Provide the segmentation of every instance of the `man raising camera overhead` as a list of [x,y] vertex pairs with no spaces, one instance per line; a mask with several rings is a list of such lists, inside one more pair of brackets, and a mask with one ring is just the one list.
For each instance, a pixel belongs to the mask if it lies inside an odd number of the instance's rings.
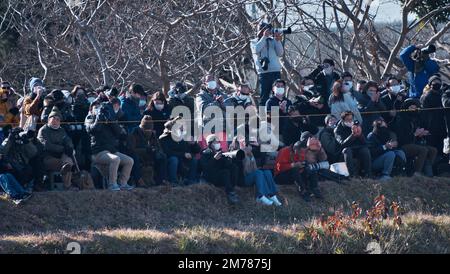
[[435,52],[437,47],[431,44],[425,48],[420,45],[411,45],[403,49],[400,54],[400,58],[403,63],[408,71],[408,81],[410,85],[409,93],[409,97],[414,98],[420,98],[423,92],[424,87],[426,86],[430,77],[434,74],[438,73],[439,69],[439,66],[436,61],[430,59],[429,55]]
[[285,30],[274,29],[271,24],[264,23],[259,24],[257,38],[251,40],[251,48],[257,72],[259,77],[260,89],[260,105],[265,106],[267,100],[268,100],[272,87],[274,81],[281,78],[281,65],[279,59],[284,53],[283,46],[281,42],[282,38],[282,34],[288,34],[291,32],[290,28]]

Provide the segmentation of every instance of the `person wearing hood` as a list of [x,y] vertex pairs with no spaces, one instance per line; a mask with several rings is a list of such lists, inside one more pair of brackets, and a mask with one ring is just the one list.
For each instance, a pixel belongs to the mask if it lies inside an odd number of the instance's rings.
[[322,147],[325,151],[328,157],[328,161],[332,164],[340,161],[342,157],[342,150],[341,145],[337,141],[334,134],[334,130],[337,126],[338,120],[334,115],[328,114],[325,118],[325,126],[319,133],[318,138],[322,145]]
[[397,156],[400,159],[396,162],[399,163],[405,168],[407,159],[405,154],[402,150],[398,148],[398,144],[396,137],[394,133],[388,129],[387,125],[383,118],[380,117],[373,122],[373,130],[368,134],[367,139],[370,144],[370,150],[373,161],[372,164],[373,171],[382,173],[381,174],[380,180],[387,181],[392,179],[391,174],[395,165]]
[[[341,119],[338,123],[334,131],[335,137],[343,150],[342,151],[350,176],[354,176],[360,173],[364,177],[370,177],[372,168],[371,165],[372,161],[366,138],[363,136],[362,129],[358,120],[354,120],[354,114],[350,111],[346,111],[341,114]],[[355,166],[352,159],[355,158],[359,161],[362,172],[355,171]]]
[[144,115],[148,115],[152,117],[154,126],[154,129],[157,136],[160,136],[163,132],[165,128],[164,125],[169,119],[171,114],[171,110],[168,104],[163,92],[157,92],[152,95],[151,100],[143,114]]
[[123,112],[123,120],[128,122],[126,124],[127,132],[129,133],[135,128],[139,126],[139,122],[142,118],[140,107],[144,107],[146,104],[146,94],[143,87],[138,84],[132,84],[129,89],[125,97],[120,97],[121,105],[121,109]]
[[443,149],[443,140],[447,134],[444,126],[445,124],[445,113],[442,107],[442,79],[437,75],[433,75],[429,80],[420,99],[421,104],[424,109],[434,109],[424,111],[422,115],[424,116],[425,122],[424,126],[431,132],[427,139],[428,144],[436,148],[439,154]]
[[29,82],[30,94],[26,96],[21,104],[21,108],[20,110],[21,114],[20,123],[20,127],[25,130],[37,131],[37,123],[41,115],[43,108],[43,101],[46,95],[46,92],[44,84],[42,80],[38,78],[32,77]]
[[[108,166],[108,189],[112,191],[129,190],[134,188],[128,184],[128,182],[134,162],[134,160],[126,154],[120,153],[118,149],[120,140],[124,139],[127,133],[118,123],[111,105],[106,102],[95,101],[91,104],[90,113],[86,118],[85,125],[86,130],[90,137],[91,142],[92,162],[95,165]],[[119,174],[119,168],[121,168],[120,177]]]
[[214,134],[207,135],[206,141],[208,146],[201,152],[200,164],[203,176],[207,181],[219,187],[224,187],[226,193],[227,199],[230,204],[238,204],[239,199],[234,189],[238,182],[239,170],[238,166],[233,163],[232,159],[223,155],[219,138]]
[[135,181],[138,186],[144,186],[145,184],[142,177],[141,170],[143,166],[149,166],[154,167],[155,176],[155,181],[157,185],[166,184],[167,174],[167,158],[160,145],[158,137],[155,132],[152,117],[146,114],[142,119],[139,127],[134,129],[129,135],[127,142],[128,149],[131,153],[135,162],[131,175],[131,176]]
[[397,114],[397,111],[401,109],[401,106],[407,97],[405,90],[402,89],[401,83],[399,79],[393,76],[392,76],[387,79],[386,84],[386,90],[385,94],[381,97],[381,101],[389,112],[390,113],[383,113],[382,116],[385,121],[388,125],[389,128],[394,120]]
[[73,162],[72,158],[74,150],[72,141],[66,132],[61,126],[62,115],[57,107],[53,107],[53,108],[49,115],[47,124],[40,128],[37,138],[43,147],[43,162],[45,170],[50,171],[60,171],[65,189],[68,190],[76,190],[76,188],[72,186],[71,182]]
[[308,76],[314,80],[315,86],[317,90],[323,98],[329,98],[330,94],[331,94],[333,85],[336,81],[340,79],[340,75],[334,71],[335,65],[334,61],[330,59],[324,59],[322,63]]
[[186,139],[188,138],[184,123],[183,121],[178,121],[183,118],[180,115],[164,123],[165,128],[159,139],[163,151],[167,157],[167,163],[168,178],[170,182],[175,185],[180,185],[178,178],[179,172],[185,179],[182,183],[186,185],[197,183],[198,167],[198,161],[194,156],[195,152],[193,148]]
[[429,136],[430,132],[427,128],[425,128],[423,119],[419,113],[420,105],[419,99],[409,98],[402,104],[402,113],[396,117],[394,130],[398,138],[398,146],[405,152],[407,159],[414,159],[414,176],[421,176],[424,174],[429,177],[433,176],[432,166],[437,155],[437,149],[431,146],[427,145],[426,137]]

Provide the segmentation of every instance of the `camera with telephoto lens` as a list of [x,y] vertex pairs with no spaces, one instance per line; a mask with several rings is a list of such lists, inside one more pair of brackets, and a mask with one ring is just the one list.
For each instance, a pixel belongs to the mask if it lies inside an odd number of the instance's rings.
[[261,66],[263,70],[268,70],[268,68],[270,61],[268,57],[261,57],[259,61]]
[[34,138],[34,131],[23,131],[23,130],[19,128],[14,128],[10,133],[10,137],[14,142],[15,144],[20,145],[26,144],[30,142],[28,141],[33,138]]
[[289,28],[273,28],[272,31],[273,35],[278,34],[282,34],[284,35],[293,33],[292,32],[292,31],[291,27],[287,27]]
[[97,116],[100,121],[115,121],[115,114],[114,110],[112,106],[109,102],[102,102],[100,106],[97,113]]
[[431,54],[437,51],[435,45],[431,44],[426,47],[419,50],[415,50],[411,56],[411,59],[416,60],[414,61],[420,60],[423,56]]
[[307,170],[312,171],[317,171],[321,169],[329,169],[329,162],[327,161],[323,161],[323,162],[308,164],[306,166]]
[[240,149],[229,152],[223,152],[222,155],[229,158],[234,159],[238,161],[240,161],[244,159],[245,157],[245,152],[242,150]]

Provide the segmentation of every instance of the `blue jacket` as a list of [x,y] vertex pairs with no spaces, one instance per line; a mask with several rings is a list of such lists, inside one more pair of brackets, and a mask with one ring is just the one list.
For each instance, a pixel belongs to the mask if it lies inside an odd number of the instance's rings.
[[123,114],[122,120],[127,121],[135,121],[137,122],[130,123],[126,123],[126,128],[129,133],[135,128],[138,127],[142,118],[139,107],[138,103],[134,102],[131,98],[121,97],[120,100],[121,104],[121,108],[123,112],[124,116]]
[[419,98],[422,94],[424,88],[428,82],[428,80],[431,76],[439,71],[439,65],[433,60],[429,59],[425,61],[424,70],[418,73],[414,73],[415,62],[411,58],[411,54],[417,49],[415,45],[411,45],[401,51],[400,58],[403,63],[408,71],[408,81],[411,86],[409,92],[409,97],[415,98]]

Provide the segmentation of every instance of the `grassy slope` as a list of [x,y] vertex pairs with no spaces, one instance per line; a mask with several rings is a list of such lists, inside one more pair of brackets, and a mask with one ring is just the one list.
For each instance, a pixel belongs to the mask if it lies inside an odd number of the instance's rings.
[[323,213],[328,214],[340,209],[348,212],[352,201],[358,201],[363,211],[371,206],[374,197],[383,193],[389,201],[395,200],[401,202],[405,211],[403,218],[404,225],[399,230],[395,230],[391,221],[386,221],[380,234],[383,251],[389,253],[450,253],[450,179],[400,178],[392,182],[382,184],[373,180],[355,181],[342,186],[329,181],[320,183],[326,201],[314,201],[308,204],[301,200],[293,186],[280,186],[280,192],[285,204],[282,208],[255,206],[253,188],[237,189],[243,203],[235,207],[228,206],[222,190],[209,185],[201,184],[188,187],[171,189],[160,187],[115,193],[106,191],[60,192],[37,193],[25,204],[18,207],[6,201],[0,201],[0,253],[63,253],[68,242],[76,241],[81,244],[83,253],[257,253],[262,252],[291,253],[362,253],[371,240],[359,222],[349,228],[339,237],[323,236],[313,241],[304,228]]

